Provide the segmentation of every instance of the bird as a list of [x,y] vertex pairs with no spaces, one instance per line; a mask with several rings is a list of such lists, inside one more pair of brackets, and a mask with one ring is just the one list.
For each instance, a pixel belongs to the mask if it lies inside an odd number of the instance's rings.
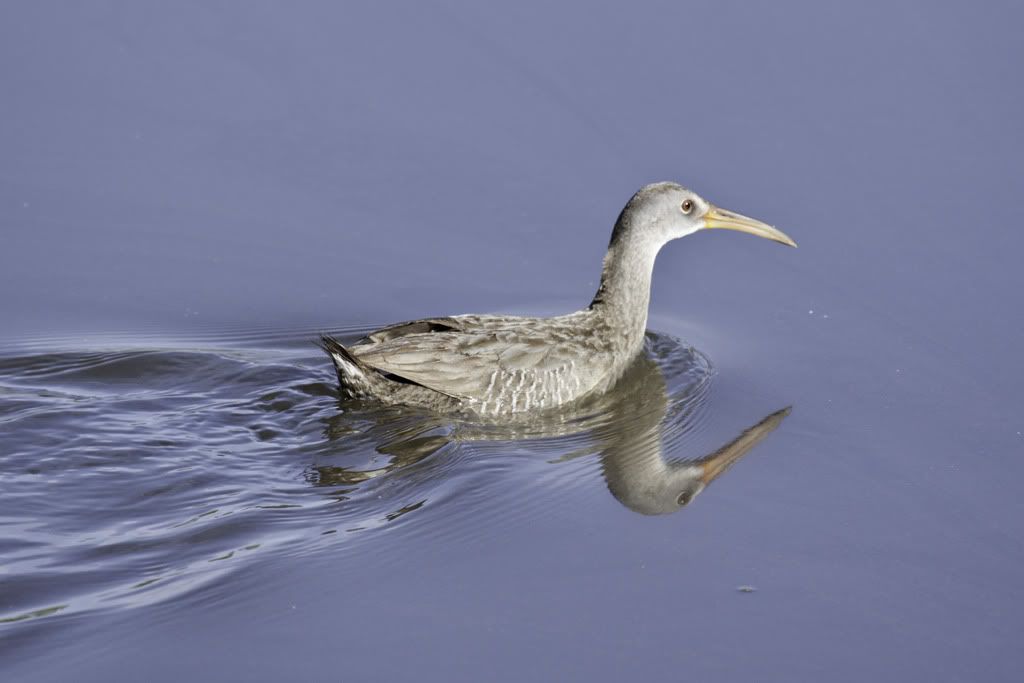
[[675,182],[658,182],[641,187],[627,202],[615,222],[603,264],[599,287],[589,306],[573,313],[550,317],[466,314],[401,322],[375,330],[348,347],[326,333],[317,342],[333,361],[342,397],[422,408],[445,414],[463,414],[499,420],[532,415],[553,410],[611,389],[643,349],[655,258],[664,244],[702,230],[717,229],[737,230],[795,247],[796,243],[783,232],[763,222],[713,205],[695,192]]

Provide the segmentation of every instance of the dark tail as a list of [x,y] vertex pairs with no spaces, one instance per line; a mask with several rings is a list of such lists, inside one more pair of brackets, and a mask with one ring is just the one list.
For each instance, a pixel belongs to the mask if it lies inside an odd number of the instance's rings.
[[358,362],[348,349],[335,338],[326,334],[322,334],[318,340],[313,342],[328,354],[332,356],[336,354],[348,361],[358,366]]
[[348,349],[332,336],[323,334],[317,343],[331,358],[337,373],[339,383],[343,389],[354,396],[373,394],[372,384],[374,377],[374,371],[356,358]]

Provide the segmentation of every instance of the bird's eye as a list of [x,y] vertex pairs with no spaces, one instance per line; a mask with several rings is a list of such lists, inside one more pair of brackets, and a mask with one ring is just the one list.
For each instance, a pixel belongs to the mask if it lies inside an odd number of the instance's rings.
[[689,492],[685,491],[679,494],[677,498],[677,505],[681,506],[686,506],[690,501],[692,497]]
[[694,202],[690,199],[685,199],[681,205],[681,209],[684,214],[690,214],[694,207]]

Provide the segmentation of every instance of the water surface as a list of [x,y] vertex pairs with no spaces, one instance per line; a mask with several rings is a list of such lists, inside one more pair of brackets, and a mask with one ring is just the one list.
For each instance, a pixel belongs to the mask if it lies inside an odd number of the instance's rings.
[[[636,3],[620,7],[351,6],[246,2],[206,8],[112,3],[60,8],[9,2],[0,10],[0,317],[0,671],[11,680],[406,680],[665,680],[1017,680],[1024,612],[1021,480],[1024,447],[1019,182],[1022,176],[1019,10],[951,3],[856,6]],[[720,205],[773,222],[801,243],[798,251],[720,230],[671,243],[658,258],[646,354],[615,394],[542,424],[485,425],[338,401],[328,360],[310,341],[323,329],[350,339],[385,322],[462,312],[565,313],[590,301],[614,216],[642,183],[677,179]],[[702,491],[699,474],[723,471]]]

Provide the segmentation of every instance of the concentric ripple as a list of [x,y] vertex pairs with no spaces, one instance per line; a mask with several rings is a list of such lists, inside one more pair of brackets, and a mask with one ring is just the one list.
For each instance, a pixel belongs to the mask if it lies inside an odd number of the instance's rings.
[[[0,358],[0,425],[5,433],[0,461],[0,552],[3,583],[0,623],[8,627],[60,615],[142,607],[196,590],[261,557],[306,556],[331,543],[361,543],[379,533],[400,533],[414,523],[416,533],[448,538],[486,532],[489,514],[535,516],[558,500],[538,500],[531,506],[504,501],[510,480],[543,482],[561,488],[604,485],[626,507],[648,514],[672,511],[682,504],[671,490],[666,500],[646,500],[675,474],[674,454],[702,424],[713,370],[704,355],[668,336],[650,335],[646,353],[613,391],[555,416],[509,424],[475,424],[411,410],[339,402],[330,365],[310,341],[315,331],[232,332],[182,340],[153,337],[36,340],[19,344],[14,353]],[[471,506],[477,511],[471,522],[450,523],[451,511]],[[361,330],[346,330],[342,338],[359,337]]]

